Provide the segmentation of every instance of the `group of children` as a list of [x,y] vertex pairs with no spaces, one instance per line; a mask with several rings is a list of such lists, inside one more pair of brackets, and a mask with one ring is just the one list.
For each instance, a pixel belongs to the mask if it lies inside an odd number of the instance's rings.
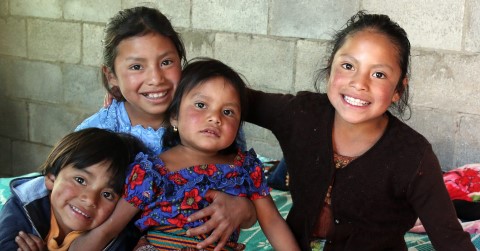
[[[107,25],[104,48],[104,86],[115,99],[111,105],[84,121],[75,132],[68,135],[55,146],[43,167],[43,176],[17,179],[11,184],[13,194],[0,214],[0,249],[43,250],[197,250],[242,250],[245,246],[237,242],[240,227],[248,227],[258,220],[265,234],[275,250],[406,250],[404,235],[420,217],[435,248],[441,250],[475,250],[467,233],[461,228],[443,182],[439,163],[426,139],[395,117],[388,109],[395,106],[400,116],[408,104],[408,73],[410,58],[410,45],[405,31],[386,16],[357,12],[334,37],[332,51],[327,66],[319,77],[327,80],[327,93],[300,92],[296,95],[264,93],[247,88],[241,76],[227,65],[215,59],[202,58],[187,62],[182,41],[165,16],[154,8],[136,7],[120,11]],[[261,163],[253,150],[244,151],[238,142],[242,121],[248,121],[271,130],[279,141],[288,168],[293,206],[285,222],[277,210],[269,193]]]

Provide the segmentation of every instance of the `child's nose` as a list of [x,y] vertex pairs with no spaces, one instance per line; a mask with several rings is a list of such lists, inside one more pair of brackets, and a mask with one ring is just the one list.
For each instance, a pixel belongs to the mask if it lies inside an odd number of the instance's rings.
[[217,112],[211,112],[208,118],[208,122],[213,123],[220,125],[221,123],[221,115]]
[[164,74],[163,70],[158,67],[151,69],[150,73],[147,80],[149,85],[155,85],[163,83],[164,79]]
[[85,191],[82,195],[81,199],[85,204],[85,206],[90,207],[91,207],[95,208],[97,204],[98,198],[97,193],[95,193],[91,191]]
[[350,83],[350,87],[351,86],[358,90],[364,90],[368,88],[369,80],[370,82],[369,74],[358,72],[357,72],[352,79]]

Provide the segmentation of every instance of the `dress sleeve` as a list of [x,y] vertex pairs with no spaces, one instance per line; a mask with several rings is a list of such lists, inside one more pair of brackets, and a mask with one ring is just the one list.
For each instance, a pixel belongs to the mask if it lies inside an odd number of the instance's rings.
[[252,200],[265,197],[270,194],[270,189],[267,184],[266,179],[264,172],[264,167],[262,162],[256,157],[256,153],[251,149],[248,153],[245,160],[244,167],[248,174],[248,176],[246,179],[246,188],[247,196]]
[[87,118],[80,124],[76,127],[75,132],[86,128],[94,128],[92,127],[111,130],[115,132],[121,131],[118,125],[118,112],[119,106],[118,102],[114,100],[111,105],[107,108],[102,107],[99,111]]
[[156,189],[154,188],[160,187],[159,180],[160,179],[156,179],[158,173],[155,169],[155,163],[147,157],[149,156],[141,152],[137,154],[134,162],[130,166],[130,171],[127,175],[123,197],[126,201],[133,205],[141,210],[144,210],[146,206],[154,202]]
[[419,217],[426,230],[433,245],[436,250],[451,250],[454,245],[456,250],[475,250],[468,233],[464,232],[458,220],[453,206],[443,180],[441,168],[435,155],[430,146],[425,150],[423,159],[409,187],[408,199]]

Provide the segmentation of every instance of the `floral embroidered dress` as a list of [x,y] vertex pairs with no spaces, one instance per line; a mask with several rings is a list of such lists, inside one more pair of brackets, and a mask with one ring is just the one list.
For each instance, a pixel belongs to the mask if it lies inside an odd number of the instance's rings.
[[[124,198],[142,211],[140,218],[134,222],[138,228],[143,231],[156,226],[168,225],[186,229],[202,225],[203,221],[187,222],[188,216],[210,204],[205,198],[207,190],[216,190],[237,196],[245,196],[251,199],[263,198],[269,194],[269,188],[266,183],[262,164],[253,149],[247,152],[238,152],[233,165],[225,164],[214,164],[198,165],[172,172],[167,170],[164,163],[158,156],[151,158],[142,152],[137,155],[135,162],[131,164],[131,171],[127,178],[125,187]],[[231,236],[230,241],[236,241],[238,237],[238,232]]]

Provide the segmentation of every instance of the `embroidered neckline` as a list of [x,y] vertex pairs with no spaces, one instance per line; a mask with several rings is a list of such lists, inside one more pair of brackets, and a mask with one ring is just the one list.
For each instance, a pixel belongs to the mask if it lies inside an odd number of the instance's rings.
[[338,169],[344,168],[346,166],[352,161],[357,158],[359,157],[357,156],[353,157],[340,155],[341,154],[334,153],[334,160],[335,168]]

